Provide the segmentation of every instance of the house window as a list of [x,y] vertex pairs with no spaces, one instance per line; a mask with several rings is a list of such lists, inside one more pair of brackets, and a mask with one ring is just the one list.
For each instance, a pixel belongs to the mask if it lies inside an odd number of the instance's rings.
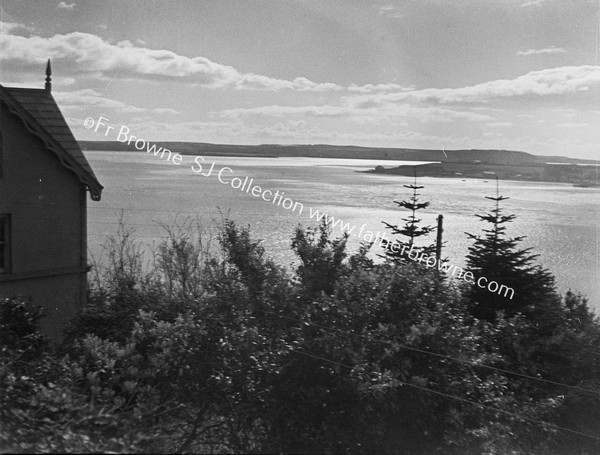
[[10,256],[10,216],[6,215],[0,214],[0,273],[9,273]]

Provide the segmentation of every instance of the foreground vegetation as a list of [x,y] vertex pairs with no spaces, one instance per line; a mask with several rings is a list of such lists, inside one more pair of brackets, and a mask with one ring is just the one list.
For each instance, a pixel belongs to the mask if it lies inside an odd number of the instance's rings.
[[[496,295],[492,312],[482,312],[487,295],[478,290],[457,287],[435,271],[407,261],[374,263],[367,254],[368,247],[349,255],[345,238],[332,239],[326,228],[297,230],[291,242],[300,264],[290,273],[267,257],[260,243],[251,238],[250,231],[227,220],[218,236],[218,251],[212,251],[197,231],[173,231],[157,248],[150,267],[143,267],[139,245],[127,229],[107,244],[108,266],[98,269],[87,306],[70,326],[61,345],[53,345],[38,332],[39,310],[19,299],[4,300],[0,308],[1,367],[0,446],[4,452],[203,452],[479,454],[592,454],[600,451],[600,325],[582,297],[569,293],[562,297],[550,288],[548,275],[514,267],[510,278],[521,294],[506,310]],[[543,292],[535,289],[535,279],[542,280]]]

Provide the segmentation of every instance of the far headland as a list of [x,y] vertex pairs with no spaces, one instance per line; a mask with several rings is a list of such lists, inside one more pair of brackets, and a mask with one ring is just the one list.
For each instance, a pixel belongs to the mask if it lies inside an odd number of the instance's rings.
[[[319,144],[311,145],[286,145],[274,144],[252,145],[239,145],[164,141],[155,144],[184,155],[255,157],[294,157],[339,158],[373,160],[421,161],[429,163],[418,165],[402,165],[400,162],[398,167],[386,167],[378,166],[368,172],[376,174],[383,174],[409,176],[416,176],[467,178],[480,178],[484,179],[498,177],[499,179],[571,183],[577,186],[600,186],[600,161],[580,159],[563,156],[542,156],[520,151],[471,149],[451,150],[369,147]],[[135,148],[133,143],[129,144],[116,141],[78,141],[83,150],[106,151],[141,151]]]

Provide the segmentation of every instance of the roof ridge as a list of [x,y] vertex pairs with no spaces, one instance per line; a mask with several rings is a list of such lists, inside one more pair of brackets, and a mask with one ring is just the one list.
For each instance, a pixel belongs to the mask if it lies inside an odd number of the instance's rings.
[[11,90],[16,90],[35,91],[47,93],[50,95],[52,94],[50,93],[48,93],[45,89],[41,88],[25,87],[15,87],[5,86],[0,84],[4,89]]
[[[100,200],[103,187],[99,182],[81,149],[51,93],[43,89],[10,87],[5,87],[0,84],[0,97],[8,106],[10,112],[18,116],[25,124],[28,130],[42,139],[48,148],[55,153],[63,165],[75,172],[81,182],[87,185],[93,200]],[[30,96],[35,95],[34,99],[26,103],[19,95]],[[52,128],[54,132],[50,132],[47,128]],[[60,140],[58,136],[64,137]]]

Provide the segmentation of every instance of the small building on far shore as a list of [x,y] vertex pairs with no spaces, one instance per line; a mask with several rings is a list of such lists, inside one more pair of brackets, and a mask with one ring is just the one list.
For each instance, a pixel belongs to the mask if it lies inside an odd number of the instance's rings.
[[48,60],[45,89],[4,87],[0,84],[0,298],[21,295],[32,299],[33,303],[44,308],[46,316],[41,322],[43,332],[55,338],[59,336],[64,326],[86,300],[87,292],[87,192],[93,201],[99,201],[103,187],[98,181],[66,122],[51,93],[51,68]]

